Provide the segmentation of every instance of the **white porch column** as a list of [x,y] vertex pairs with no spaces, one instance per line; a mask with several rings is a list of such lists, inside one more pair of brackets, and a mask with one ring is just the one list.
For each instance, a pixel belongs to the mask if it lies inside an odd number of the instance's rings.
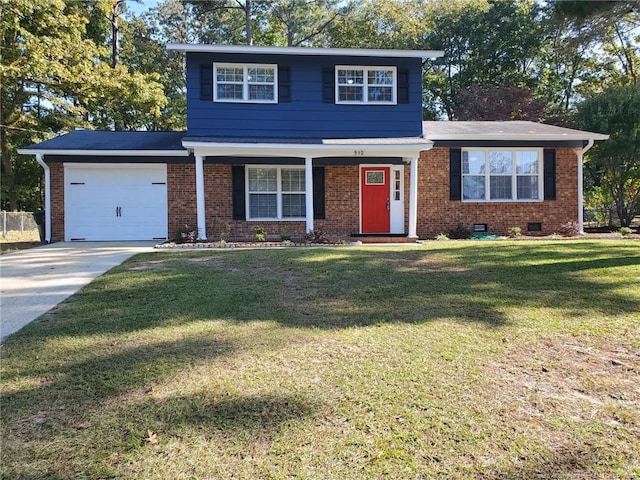
[[314,221],[313,198],[313,180],[312,157],[305,157],[305,197],[306,219],[306,233],[314,230]]
[[196,184],[196,206],[197,218],[198,238],[202,240],[207,240],[206,234],[205,203],[204,173],[203,166],[203,156],[195,155],[195,162]]
[[410,161],[410,184],[409,207],[409,219],[408,238],[414,239],[418,239],[417,230],[417,213],[418,191],[418,158],[412,158]]
[[50,169],[48,165],[44,162],[42,153],[37,153],[36,158],[37,162],[43,167],[45,176],[45,202],[44,206],[45,214],[45,239],[46,243],[51,243],[51,232],[52,228],[51,221],[51,186]]

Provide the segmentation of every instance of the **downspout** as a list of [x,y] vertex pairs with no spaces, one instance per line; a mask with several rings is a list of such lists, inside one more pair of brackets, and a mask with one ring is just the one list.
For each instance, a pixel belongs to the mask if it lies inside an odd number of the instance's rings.
[[37,152],[35,156],[37,162],[43,167],[45,176],[45,203],[44,207],[45,213],[45,240],[47,244],[51,243],[51,184],[50,169],[48,165],[44,162],[43,158],[43,154]]
[[580,152],[578,156],[578,224],[579,234],[584,234],[584,206],[583,183],[583,157],[586,152],[591,149],[594,144],[594,139],[589,139],[587,144]]

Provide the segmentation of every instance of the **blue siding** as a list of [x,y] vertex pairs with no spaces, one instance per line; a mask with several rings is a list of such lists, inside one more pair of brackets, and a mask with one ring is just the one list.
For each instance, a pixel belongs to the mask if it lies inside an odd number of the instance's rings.
[[[310,138],[364,138],[421,136],[422,129],[421,60],[416,58],[382,58],[269,55],[241,55],[198,53],[187,53],[187,128],[189,136],[266,136]],[[226,103],[200,100],[200,65],[215,62],[245,63],[266,63],[290,67],[291,85],[291,101],[276,104]],[[338,105],[322,102],[322,68],[332,68],[336,65],[392,66],[409,71],[409,103],[393,105]]]

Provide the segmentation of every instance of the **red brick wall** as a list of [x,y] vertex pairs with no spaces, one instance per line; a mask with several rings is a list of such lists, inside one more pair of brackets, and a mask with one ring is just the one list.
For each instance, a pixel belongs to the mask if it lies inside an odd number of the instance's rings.
[[51,188],[51,241],[54,242],[64,241],[65,232],[64,231],[64,168],[62,163],[54,163],[49,165],[50,170]]
[[[449,148],[435,148],[422,153],[418,165],[418,212],[417,233],[422,238],[432,238],[440,233],[446,233],[462,224],[469,228],[475,223],[486,223],[490,232],[504,235],[510,227],[519,226],[525,234],[528,222],[541,222],[544,235],[553,233],[564,223],[577,220],[577,157],[579,149],[556,149],[557,173],[557,200],[540,202],[473,203],[449,200]],[[305,235],[305,221],[269,222],[235,221],[232,217],[231,165],[204,165],[207,236],[210,240],[218,240],[226,225],[230,225],[233,238],[253,238],[257,224],[263,225],[269,237],[278,239],[283,232],[292,236]],[[325,171],[325,201],[326,219],[314,221],[314,228],[334,235],[344,236],[359,232],[359,166],[326,166]],[[167,164],[168,211],[168,236],[173,237],[178,228],[185,225],[197,226],[195,183],[195,166],[191,164]],[[51,187],[52,241],[64,241],[64,170],[62,164],[51,164]],[[404,167],[405,189],[405,232],[408,228],[410,167]]]
[[432,238],[440,233],[446,233],[462,225],[469,229],[476,223],[487,223],[489,233],[506,234],[509,228],[519,226],[526,235],[528,222],[542,222],[542,231],[537,234],[547,235],[555,232],[562,224],[577,220],[577,157],[579,149],[564,148],[556,150],[556,177],[557,199],[553,201],[533,202],[505,202],[493,203],[450,201],[449,196],[449,148],[436,148],[422,152],[419,162],[419,192],[417,230],[420,238]]
[[195,178],[195,164],[167,164],[167,183],[168,205],[168,234],[170,239],[174,239],[177,229],[186,225],[196,227],[197,223]]

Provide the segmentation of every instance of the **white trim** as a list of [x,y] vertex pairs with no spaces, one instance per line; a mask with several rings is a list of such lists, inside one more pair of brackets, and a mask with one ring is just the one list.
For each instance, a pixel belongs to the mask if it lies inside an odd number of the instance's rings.
[[[264,104],[278,104],[278,64],[272,64],[236,63],[229,63],[221,62],[213,64],[213,101],[219,103],[233,103]],[[217,70],[219,67],[226,68],[235,68],[243,70],[243,79],[242,83],[243,91],[243,99],[223,98],[218,98],[218,89]],[[248,71],[249,68],[259,68],[272,69],[274,73],[274,82],[253,83],[249,82]],[[273,99],[249,99],[249,85],[268,85],[273,87]],[[224,84],[241,84],[237,82],[221,82]]]
[[75,150],[69,149],[65,150],[45,149],[19,149],[17,153],[27,155],[35,155],[39,154],[44,155],[58,155],[81,156],[154,156],[161,157],[188,156],[189,152],[186,150]]
[[[464,203],[539,203],[544,201],[544,164],[543,149],[530,147],[463,147],[461,150],[461,162],[463,162],[464,152],[475,151],[481,151],[485,153],[485,168],[486,170],[484,174],[464,174],[461,166],[461,201]],[[496,174],[492,175],[489,170],[489,151],[502,151],[512,153],[512,173],[508,174]],[[534,151],[538,153],[538,173],[534,175],[532,174],[517,174],[517,157],[516,152],[525,152],[527,151]],[[480,176],[484,177],[485,187],[485,199],[464,199],[464,180],[465,176]],[[532,199],[525,199],[513,198],[517,196],[517,178],[520,176],[538,177],[538,198]],[[501,198],[491,199],[490,180],[492,176],[510,177],[511,181],[512,198],[508,199]]]
[[428,140],[435,141],[527,141],[531,142],[540,141],[580,141],[603,140],[607,140],[610,136],[601,134],[581,135],[567,133],[561,134],[539,134],[535,133],[523,134],[491,133],[492,134],[430,134],[426,131],[424,135]]
[[314,230],[314,217],[313,194],[313,159],[310,157],[305,157],[305,202],[306,224],[306,234]]
[[409,219],[408,238],[414,239],[418,239],[417,230],[417,225],[418,181],[418,158],[411,158],[410,163],[410,187],[409,210]]
[[174,50],[186,52],[229,53],[254,54],[295,55],[328,56],[382,57],[389,58],[438,58],[444,56],[444,51],[434,50],[398,50],[376,49],[322,48],[290,47],[266,47],[235,45],[188,44],[178,43],[168,43],[166,46],[167,50]]
[[[336,105],[397,105],[397,67],[393,66],[369,66],[347,65],[336,65],[334,71],[334,82],[335,86],[334,99]],[[339,89],[347,85],[339,84],[339,70],[361,70],[363,73],[363,83],[354,85],[362,87],[362,100],[340,100]],[[370,85],[368,82],[368,72],[371,70],[391,70],[393,77],[393,83],[389,85]],[[370,101],[368,98],[368,91],[370,86],[374,87],[378,86],[382,87],[391,88],[392,94],[392,101]]]
[[51,243],[51,184],[51,180],[50,167],[44,162],[42,154],[36,154],[35,158],[38,163],[43,167],[45,175],[45,203],[44,207],[45,213],[45,239],[46,243]]
[[196,156],[195,159],[196,205],[197,224],[198,232],[198,239],[205,240],[207,239],[206,230],[206,219],[205,194],[203,160],[204,160],[202,156]]
[[350,157],[361,158],[388,156],[408,158],[413,158],[419,156],[420,152],[431,149],[434,145],[430,142],[423,142],[411,144],[368,144],[364,143],[334,144],[294,144],[272,143],[223,143],[211,142],[183,141],[183,146],[198,155],[207,156],[259,156],[263,157],[278,156],[313,157]]

